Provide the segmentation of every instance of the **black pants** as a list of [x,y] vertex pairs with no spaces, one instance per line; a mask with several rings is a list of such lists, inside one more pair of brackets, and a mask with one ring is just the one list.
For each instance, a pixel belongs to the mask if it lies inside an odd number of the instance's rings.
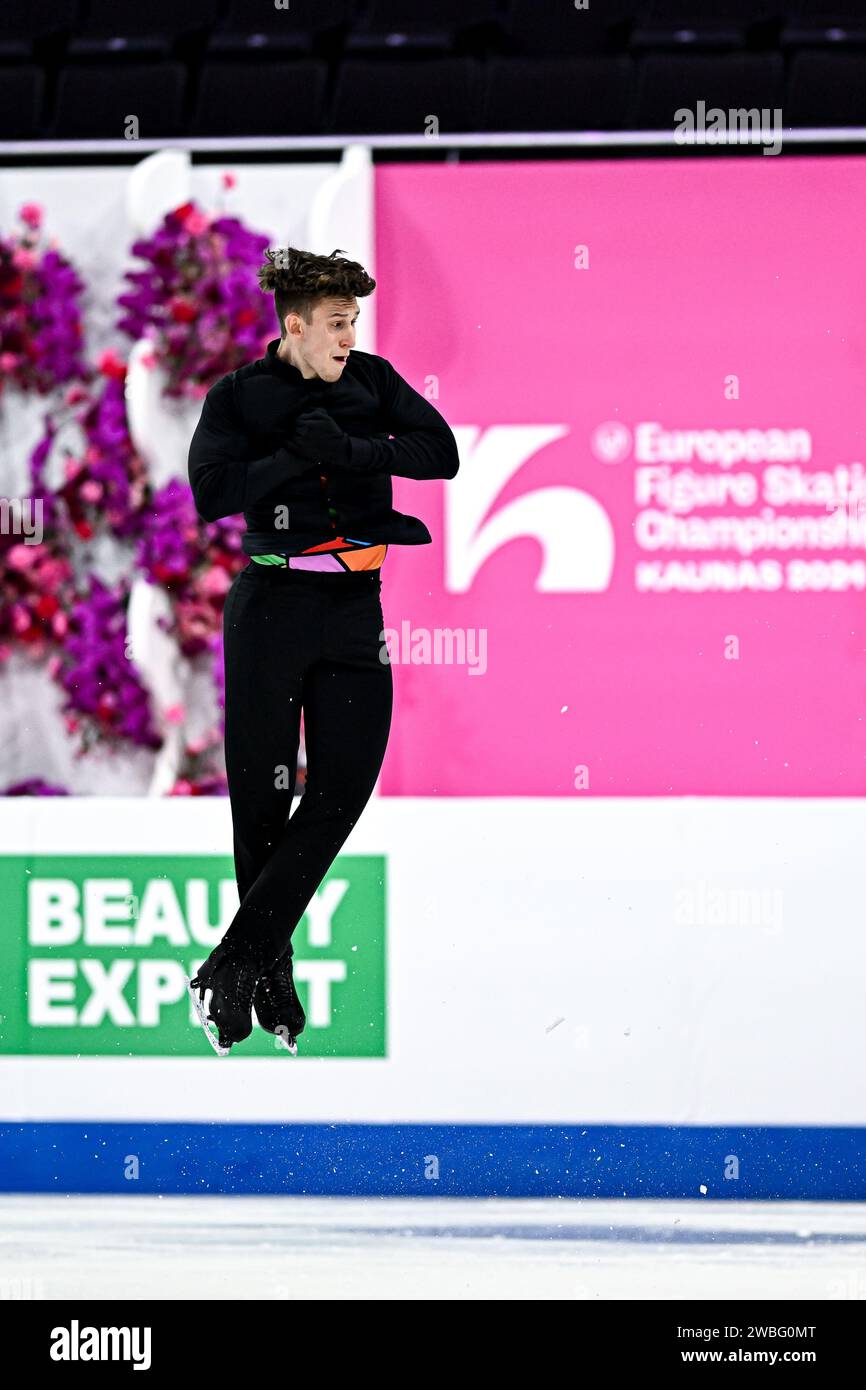
[[[371,795],[384,758],[392,716],[392,673],[385,642],[378,570],[326,574],[250,563],[234,580],[226,599],[223,622],[225,661],[225,752],[234,837],[234,853],[240,908],[224,936],[224,942],[252,955],[265,969],[291,950],[291,935]],[[290,815],[296,776],[302,707],[307,761],[306,786],[295,813]]]

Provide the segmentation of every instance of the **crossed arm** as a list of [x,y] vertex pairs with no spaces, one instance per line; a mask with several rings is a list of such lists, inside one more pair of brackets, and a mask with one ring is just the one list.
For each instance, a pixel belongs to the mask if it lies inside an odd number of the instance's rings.
[[388,432],[397,436],[393,439],[347,436],[322,408],[299,415],[293,439],[273,453],[250,462],[244,459],[248,441],[234,405],[232,377],[223,377],[208,393],[190,445],[188,471],[197,511],[208,522],[247,510],[285,481],[323,465],[362,476],[384,473],[424,480],[455,477],[459,466],[457,445],[450,427],[435,407],[404,381],[385,359],[379,359],[387,369],[382,411]]

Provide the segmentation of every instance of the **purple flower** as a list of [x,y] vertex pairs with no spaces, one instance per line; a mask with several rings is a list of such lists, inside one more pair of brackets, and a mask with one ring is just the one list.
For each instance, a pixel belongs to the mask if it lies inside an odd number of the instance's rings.
[[[0,240],[0,361],[3,369],[0,373],[0,395],[7,382],[21,390],[47,394],[59,384],[86,373],[83,351],[83,328],[80,302],[85,286],[70,263],[54,247],[44,250],[39,247],[39,219],[23,216],[28,230]],[[22,215],[35,206],[25,205]]]
[[5,796],[67,796],[71,793],[65,788],[50,784],[41,778],[37,777],[11,784],[1,791],[0,795]]
[[134,242],[132,254],[147,263],[147,269],[127,271],[126,278],[132,288],[117,299],[123,313],[116,325],[135,339],[147,335],[154,340],[156,357],[167,372],[166,395],[198,399],[213,382],[263,351],[273,316],[272,298],[259,289],[256,275],[269,239],[246,228],[238,219],[229,217],[208,218],[190,203],[168,213],[152,237]]
[[[112,375],[98,378],[98,390],[75,389],[71,402],[46,415],[44,435],[29,459],[34,493],[42,498],[44,525],[53,529],[67,528],[86,541],[105,528],[119,538],[135,537],[139,530],[148,490],[145,464],[135,450],[128,429],[123,381]],[[45,484],[47,465],[60,425],[74,418],[86,441],[81,458],[67,457],[66,479],[53,493]]]
[[122,582],[113,591],[91,574],[88,592],[73,603],[70,614],[70,627],[63,651],[63,659],[55,678],[68,695],[62,711],[76,717],[83,736],[83,752],[93,738],[116,743],[126,741],[155,750],[162,746],[162,738],[153,723],[149,698],[127,653],[126,612],[129,590]]

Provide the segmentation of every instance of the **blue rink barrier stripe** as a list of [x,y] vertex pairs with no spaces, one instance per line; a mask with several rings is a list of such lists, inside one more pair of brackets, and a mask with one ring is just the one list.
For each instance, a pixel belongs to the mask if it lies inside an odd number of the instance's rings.
[[565,1126],[542,1124],[298,1124],[29,1122],[0,1124],[0,1192],[24,1192],[430,1196],[548,1197],[863,1200],[866,1196],[866,1127]]

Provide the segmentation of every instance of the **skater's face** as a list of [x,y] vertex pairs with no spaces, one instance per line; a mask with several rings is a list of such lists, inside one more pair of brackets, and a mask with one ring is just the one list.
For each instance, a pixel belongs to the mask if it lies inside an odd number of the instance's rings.
[[286,338],[282,349],[305,378],[317,377],[331,383],[340,379],[355,341],[355,326],[360,311],[356,299],[330,298],[319,301],[312,310],[312,323],[307,323],[299,314],[292,312],[285,317]]

